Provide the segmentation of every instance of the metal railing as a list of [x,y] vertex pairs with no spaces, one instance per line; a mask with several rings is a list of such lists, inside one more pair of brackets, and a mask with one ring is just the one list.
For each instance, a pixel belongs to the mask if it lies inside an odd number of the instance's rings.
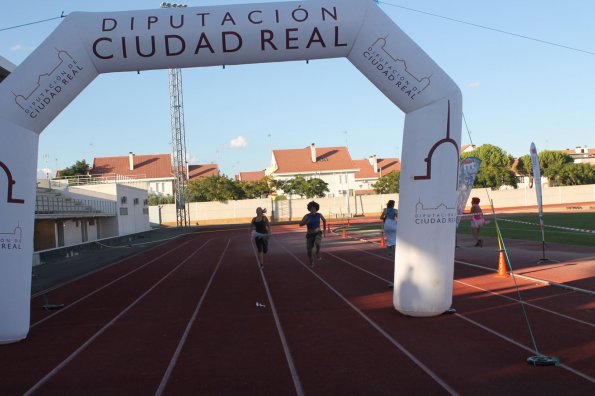
[[120,183],[126,183],[126,184],[138,182],[146,183],[146,175],[144,174],[134,175],[133,177],[114,173],[106,173],[108,174],[86,175],[64,176],[65,177],[51,179],[50,184],[51,188],[58,188],[66,186],[90,185],[95,184]]
[[74,214],[88,214],[114,216],[116,215],[116,203],[112,201],[102,200],[85,200],[67,198],[57,195],[37,195],[36,200],[35,215],[51,215]]

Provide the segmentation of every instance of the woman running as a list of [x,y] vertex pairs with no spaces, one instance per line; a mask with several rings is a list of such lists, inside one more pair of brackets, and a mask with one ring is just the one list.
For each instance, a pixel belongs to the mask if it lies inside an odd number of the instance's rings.
[[259,207],[256,210],[256,217],[252,218],[250,229],[251,235],[254,239],[258,252],[258,263],[260,268],[264,268],[264,256],[268,251],[268,239],[271,231],[269,221],[266,215],[266,209]]

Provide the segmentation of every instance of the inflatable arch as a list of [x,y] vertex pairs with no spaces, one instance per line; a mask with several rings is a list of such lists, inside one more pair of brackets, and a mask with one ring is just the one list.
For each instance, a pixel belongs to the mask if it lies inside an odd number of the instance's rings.
[[39,133],[100,73],[154,69],[179,68],[345,57],[405,113],[399,211],[398,255],[395,259],[393,306],[400,312],[414,316],[436,316],[448,309],[452,301],[458,166],[461,129],[462,100],[459,88],[418,46],[393,23],[372,0],[313,0],[309,1],[160,9],[105,13],[71,13],[43,43],[0,84],[0,229],[0,343],[14,342],[26,338],[30,324],[30,302],[35,200],[36,161]]

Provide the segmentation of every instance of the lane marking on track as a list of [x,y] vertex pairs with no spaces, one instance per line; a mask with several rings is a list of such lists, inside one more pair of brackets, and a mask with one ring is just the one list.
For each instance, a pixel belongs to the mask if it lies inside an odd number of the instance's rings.
[[[469,318],[458,313],[455,313],[455,316],[459,317],[464,320],[492,334],[509,342],[516,346],[533,354],[538,355],[542,355],[533,349],[522,344],[496,331],[473,320]],[[581,377],[590,382],[595,383],[595,378],[583,373],[568,366],[560,362],[557,366],[565,369]]]
[[305,268],[309,271],[342,300],[391,343],[404,354],[429,376],[436,382],[452,395],[459,395],[456,391],[428,367],[417,358],[383,329],[356,306],[352,303],[317,273],[303,262],[283,244],[281,244],[282,248],[285,250],[297,261]]
[[[540,355],[540,353],[502,334],[479,323],[459,313],[455,313],[456,316],[477,326],[484,330],[489,332],[521,348],[537,355]],[[592,327],[593,324],[552,311],[535,305],[493,292],[485,290],[475,286],[469,285],[461,281],[455,280],[453,281],[477,288],[480,290],[484,290],[497,296],[511,300],[517,303],[521,303],[546,312],[563,317],[570,320],[585,324]],[[592,377],[564,364],[561,363],[557,366],[563,368],[591,382],[595,383],[595,378]],[[368,271],[354,264],[349,264],[352,266],[361,270],[361,271],[369,273]],[[351,249],[367,253],[376,256],[376,254],[357,249]],[[381,277],[375,275],[375,277],[388,281]]]
[[158,388],[155,393],[155,395],[162,395],[165,389],[179,358],[181,352],[187,340],[189,333],[210,288],[215,276],[217,273],[230,244],[231,239],[228,239],[227,243],[219,259],[199,300],[191,317],[188,322],[185,330],[183,334],[164,374]]
[[51,379],[67,365],[73,360],[93,342],[109,328],[119,319],[135,306],[146,296],[195,255],[205,246],[211,241],[207,240],[191,254],[165,275],[158,281],[124,309],[85,342],[65,359],[30,388],[24,395],[25,396],[31,395]]
[[[270,291],[263,268],[259,268],[262,281],[267,294],[268,302],[269,302],[276,326],[285,355],[297,395],[302,396],[304,395],[304,393],[300,378],[290,350],[289,346],[280,321],[279,316]],[[254,243],[252,243],[252,238],[250,238],[253,252],[255,256],[258,268],[258,255]]]
[[485,289],[475,285],[469,284],[465,282],[458,280],[453,280],[456,282],[475,289],[480,290],[485,292],[508,300],[517,303],[521,303],[525,305],[560,317],[589,326],[590,327],[595,327],[595,324],[591,323],[548,309],[534,304],[529,302],[524,301],[520,301],[514,298]]
[[[140,270],[154,262],[189,243],[191,241],[188,241],[175,247],[152,259],[146,263],[124,274],[104,285],[100,287],[80,298],[74,301],[69,303],[59,310],[55,311],[51,314],[30,325],[30,329],[34,327],[65,311],[99,292],[116,283]],[[77,279],[80,279],[92,274],[87,274]]]
[[[595,297],[595,291],[591,291],[586,289],[576,287],[542,279],[521,274],[514,272],[506,271],[512,276],[522,278],[530,281],[542,283],[547,285],[559,287],[565,289],[587,294]],[[478,268],[493,272],[499,272],[495,269],[472,263],[462,261],[458,260],[455,260],[455,263],[459,263],[461,264]]]
[[[123,262],[137,257],[138,256],[151,251],[153,249],[141,251],[129,256],[116,261],[110,264],[94,270],[60,284],[54,286],[44,290],[38,292],[32,295],[32,299],[43,295],[67,285],[94,274],[119,264]],[[190,242],[191,241],[187,241],[170,250],[171,251],[175,250],[180,247]],[[158,246],[154,247],[157,248]]]
[[[472,285],[456,279],[453,281],[455,282],[490,293],[496,296],[540,310],[562,317],[566,319],[590,326],[595,328],[595,324],[590,323],[567,315],[544,308],[529,302],[511,297],[478,287],[479,286]],[[497,272],[497,270],[471,263],[455,260],[455,263],[459,263],[465,265],[493,272]],[[392,261],[392,259],[364,250],[353,248],[350,250],[356,250],[374,256],[382,258],[384,260]],[[354,264],[350,263],[348,264],[364,272],[369,273],[369,271]],[[575,290],[576,288],[568,287],[573,291],[577,291],[591,293],[590,291],[582,289]],[[542,283],[553,286],[559,286],[559,284],[553,283],[553,284],[547,281],[541,281]],[[371,275],[388,282],[388,280],[374,274]],[[539,281],[539,280],[526,277],[529,280]],[[341,261],[345,261],[343,258]],[[519,276],[517,273],[515,276]],[[563,287],[565,289],[569,288]]]

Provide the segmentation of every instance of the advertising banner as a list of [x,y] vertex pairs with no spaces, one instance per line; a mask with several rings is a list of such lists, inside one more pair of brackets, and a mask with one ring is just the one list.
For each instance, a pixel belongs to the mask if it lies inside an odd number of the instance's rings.
[[473,187],[475,179],[480,167],[482,161],[476,157],[467,157],[461,161],[459,166],[458,187],[457,214],[457,226],[458,226],[463,215],[465,207],[469,198],[470,193]]
[[0,255],[0,342],[9,342],[25,337],[28,331],[31,270],[33,247],[35,184],[38,135],[99,73],[189,67],[212,66],[345,57],[385,95],[406,114],[403,136],[403,155],[400,184],[399,229],[395,261],[394,306],[400,312],[414,316],[431,316],[440,314],[450,307],[452,296],[453,265],[457,216],[457,183],[461,127],[462,101],[460,90],[448,75],[386,16],[375,2],[361,0],[313,1],[173,8],[120,12],[70,13],[50,36],[0,84],[0,164],[3,172],[0,181],[0,217],[5,246]]
[[34,133],[4,120],[0,120],[0,179],[0,344],[14,342],[25,338],[29,330],[34,224],[36,165],[38,142],[38,135]]
[[532,142],[530,146],[530,152],[532,168],[532,172],[533,176],[537,202],[539,216],[539,220],[542,238],[542,241],[545,241],[544,228],[543,214],[542,193],[541,179],[540,166],[537,152],[535,144]]

